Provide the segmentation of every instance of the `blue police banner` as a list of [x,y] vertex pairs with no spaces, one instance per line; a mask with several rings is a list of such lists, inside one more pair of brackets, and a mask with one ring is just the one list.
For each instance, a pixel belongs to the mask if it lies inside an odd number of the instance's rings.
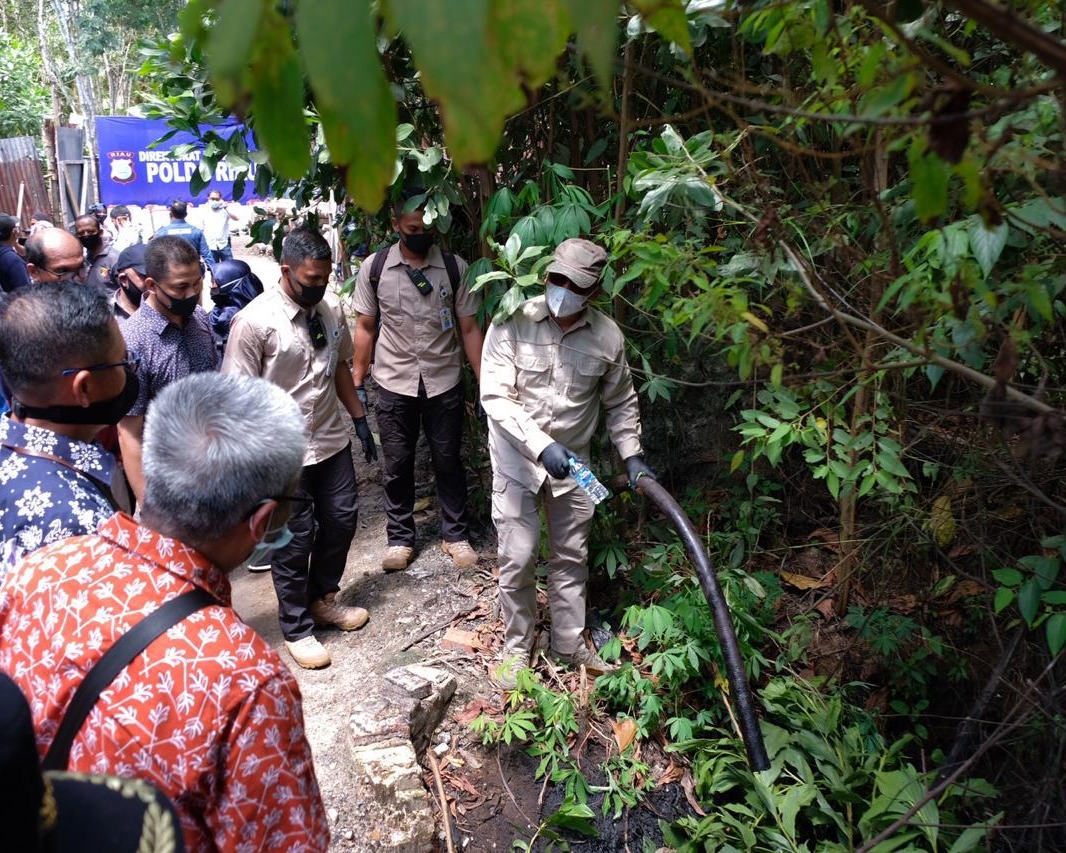
[[[106,204],[166,205],[176,199],[193,201],[200,196],[205,198],[210,190],[219,190],[225,199],[232,199],[233,185],[237,170],[222,162],[215,169],[212,181],[195,197],[190,192],[190,180],[199,170],[203,144],[190,133],[178,132],[157,147],[152,145],[172,130],[164,120],[112,116],[96,118],[99,159],[100,191],[101,201]],[[211,130],[227,140],[236,133],[244,133],[252,150],[251,134],[237,121],[218,125],[201,125],[201,133]],[[186,154],[176,157],[171,153],[173,147],[189,142],[195,147]],[[254,178],[255,163],[248,177],[249,189]]]

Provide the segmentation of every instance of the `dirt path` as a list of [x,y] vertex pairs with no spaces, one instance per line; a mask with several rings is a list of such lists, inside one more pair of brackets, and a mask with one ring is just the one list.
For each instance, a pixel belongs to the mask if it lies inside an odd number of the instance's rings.
[[[366,627],[352,634],[329,630],[315,632],[332,655],[332,666],[312,672],[295,666],[284,650],[277,620],[277,604],[270,574],[244,571],[232,577],[234,607],[281,655],[295,675],[303,692],[305,723],[333,836],[332,850],[372,850],[381,836],[381,821],[354,780],[345,729],[351,706],[367,685],[395,666],[421,661],[446,668],[456,676],[459,685],[441,730],[455,752],[461,748],[476,766],[486,760],[469,752],[478,749],[463,724],[455,723],[450,716],[473,701],[492,701],[493,689],[485,677],[490,656],[441,649],[439,641],[444,629],[403,650],[428,629],[446,624],[456,613],[466,613],[466,627],[484,627],[491,622],[495,595],[495,545],[491,530],[476,531],[472,543],[483,557],[477,568],[460,572],[440,550],[439,527],[424,437],[419,448],[417,491],[419,498],[417,556],[408,571],[385,575],[379,564],[386,545],[380,463],[365,464],[358,453],[355,460],[360,492],[358,525],[341,586],[341,600],[368,608],[372,617]],[[466,851],[507,849],[518,829],[504,819],[489,835],[455,832],[456,841],[467,838]],[[273,258],[237,248],[235,255],[249,263],[268,289],[276,285],[279,273]]]

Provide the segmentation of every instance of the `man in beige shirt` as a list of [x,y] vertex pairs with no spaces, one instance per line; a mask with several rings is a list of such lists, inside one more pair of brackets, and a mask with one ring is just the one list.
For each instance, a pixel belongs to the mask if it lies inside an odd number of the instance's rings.
[[631,484],[641,476],[654,476],[642,459],[638,402],[624,354],[624,337],[614,321],[586,304],[598,291],[607,256],[602,248],[585,239],[564,240],[547,269],[546,294],[524,302],[507,321],[489,327],[482,358],[481,400],[488,418],[490,455],[493,471],[492,515],[498,531],[499,597],[505,630],[504,661],[496,676],[501,688],[514,689],[517,670],[528,664],[532,650],[536,607],[535,567],[540,537],[539,505],[545,508],[548,532],[548,590],[552,624],[551,650],[558,660],[600,672],[610,669],[584,641],[588,539],[595,506],[570,475],[570,461],[586,458],[603,407],[610,437],[626,464]]
[[[483,337],[477,318],[481,296],[471,293],[465,281],[466,262],[433,246],[433,232],[424,226],[422,209],[405,213],[402,199],[394,208],[393,226],[401,236],[398,243],[363,261],[357,280],[353,302],[358,315],[355,334],[354,382],[360,390],[373,356],[373,376],[379,387],[377,419],[382,448],[388,547],[381,564],[387,572],[407,568],[414,554],[415,451],[421,426],[429,443],[440,509],[442,548],[459,568],[473,566],[479,559],[469,544],[466,477],[461,456],[463,413],[461,362],[463,350],[478,378]],[[408,189],[405,199],[424,192]],[[455,282],[449,274],[448,264],[454,264]]]
[[312,633],[315,626],[333,625],[347,631],[361,627],[369,619],[366,609],[339,604],[337,594],[357,521],[357,488],[348,429],[341,415],[339,404],[352,416],[367,463],[378,458],[363,407],[356,393],[348,365],[354,351],[348,325],[336,297],[326,292],[331,269],[331,250],[322,236],[309,228],[298,228],[288,234],[283,242],[280,286],[258,296],[234,317],[221,371],[263,377],[289,392],[301,409],[309,437],[299,486],[294,495],[283,497],[294,504],[289,523],[293,540],[273,553],[271,571],[279,603],[279,620],[288,651],[301,667],[316,668],[330,664],[329,654]]

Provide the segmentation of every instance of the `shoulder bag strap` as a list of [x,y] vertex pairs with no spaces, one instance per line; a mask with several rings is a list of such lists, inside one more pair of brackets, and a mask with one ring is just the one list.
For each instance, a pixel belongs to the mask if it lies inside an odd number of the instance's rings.
[[108,502],[113,510],[129,511],[128,503],[125,507],[117,500],[110,485],[90,474],[77,468],[68,461],[56,455],[43,451],[35,450],[5,442],[0,444],[3,448],[24,456],[41,458],[68,469],[91,482]]
[[156,638],[194,612],[204,607],[220,603],[211,595],[198,587],[170,600],[139,622],[119,638],[95,664],[76,690],[42,764],[42,770],[66,770],[73,740],[102,692],[128,664]]

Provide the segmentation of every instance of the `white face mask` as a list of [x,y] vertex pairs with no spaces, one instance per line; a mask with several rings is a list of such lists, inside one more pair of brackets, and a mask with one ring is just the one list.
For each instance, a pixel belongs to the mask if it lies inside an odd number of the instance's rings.
[[213,209],[221,209],[224,203],[220,200],[211,200],[210,205]]
[[549,311],[555,318],[564,318],[572,316],[580,312],[584,307],[587,301],[587,297],[579,295],[563,287],[549,283],[546,287],[546,300]]

